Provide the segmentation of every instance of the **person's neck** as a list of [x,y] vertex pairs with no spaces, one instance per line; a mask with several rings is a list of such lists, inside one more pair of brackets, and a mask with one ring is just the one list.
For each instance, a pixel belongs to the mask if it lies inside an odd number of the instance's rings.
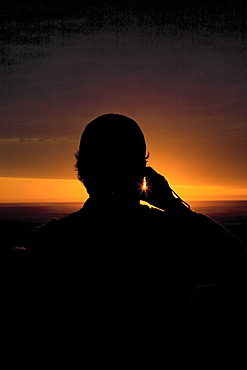
[[117,207],[121,206],[123,208],[130,208],[135,207],[140,205],[139,199],[133,196],[125,195],[121,195],[113,193],[108,193],[106,194],[91,194],[89,198],[91,204],[94,204],[95,206],[106,207]]

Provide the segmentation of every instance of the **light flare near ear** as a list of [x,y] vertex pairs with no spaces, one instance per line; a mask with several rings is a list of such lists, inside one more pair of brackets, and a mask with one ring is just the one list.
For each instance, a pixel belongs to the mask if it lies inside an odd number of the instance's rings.
[[148,190],[147,181],[146,177],[143,178],[142,189],[143,191],[147,191]]
[[149,183],[149,179],[148,179],[145,177],[143,177],[140,182],[139,184],[138,182],[138,187],[140,191],[140,194],[145,194],[146,199],[148,197],[148,193],[153,191],[151,189],[151,184]]

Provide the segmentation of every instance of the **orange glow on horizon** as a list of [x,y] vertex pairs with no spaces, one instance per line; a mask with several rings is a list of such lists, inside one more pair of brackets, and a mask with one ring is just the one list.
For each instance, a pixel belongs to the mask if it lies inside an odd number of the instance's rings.
[[[9,178],[0,177],[0,203],[39,202],[83,202],[89,197],[83,185],[78,180],[62,179],[49,179],[27,178]],[[206,186],[184,185],[171,185],[171,186],[178,195],[187,202],[197,200],[247,200],[247,188],[239,188],[219,186]]]
[[10,202],[80,202],[84,202],[88,196],[84,187],[78,180],[60,179],[51,179],[29,178],[0,178],[0,202],[5,203]]

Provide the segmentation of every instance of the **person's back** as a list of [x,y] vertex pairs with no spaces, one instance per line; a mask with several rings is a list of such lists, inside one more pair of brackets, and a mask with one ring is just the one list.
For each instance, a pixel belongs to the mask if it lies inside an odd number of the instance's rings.
[[[238,242],[219,225],[189,210],[187,217],[174,217],[161,211],[143,206],[132,208],[106,206],[97,210],[88,202],[81,210],[60,220],[54,220],[43,227],[30,239],[32,268],[31,281],[34,285],[32,291],[38,293],[38,308],[46,317],[48,327],[55,330],[57,338],[62,339],[63,345],[71,343],[71,333],[81,333],[79,339],[86,345],[114,346],[116,342],[124,346],[153,347],[170,338],[174,335],[187,335],[193,324],[192,313],[202,315],[200,325],[215,318],[214,324],[221,325],[220,318],[224,321],[224,311],[229,313],[229,307],[224,307],[232,298],[223,297],[222,301],[214,300],[214,291],[200,302],[193,303],[196,288],[204,285],[220,287],[227,286],[228,280],[234,285],[240,281],[241,254],[236,259],[238,266],[232,267],[234,256],[231,249],[234,242],[238,248]],[[202,235],[205,224],[208,232]],[[207,302],[207,307],[201,306]]]
[[[178,278],[182,276],[182,265],[179,269],[179,259],[186,248],[182,244],[183,233],[180,226],[181,234],[176,232],[178,225],[172,225],[171,220],[167,219],[163,212],[143,206],[129,207],[115,207],[108,204],[105,208],[95,209],[88,201],[81,210],[60,220],[53,220],[35,232],[29,242],[30,248],[28,247],[33,269],[32,275],[35,283],[39,282],[45,289],[45,300],[49,298],[50,313],[54,319],[61,316],[64,322],[73,318],[73,311],[83,304],[83,311],[96,312],[95,319],[103,314],[113,316],[118,310],[122,310],[122,321],[128,313],[127,307],[132,310],[138,305],[141,310],[150,312],[152,305],[157,307],[154,303],[155,299],[166,302],[166,308],[184,306],[183,297],[178,295],[174,299],[181,300],[180,304],[176,303],[169,297],[179,286]],[[64,312],[70,313],[68,318],[64,317]]]

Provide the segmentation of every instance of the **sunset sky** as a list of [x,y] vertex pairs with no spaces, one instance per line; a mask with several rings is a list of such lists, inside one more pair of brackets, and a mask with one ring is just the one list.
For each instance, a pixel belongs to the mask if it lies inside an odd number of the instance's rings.
[[1,5],[0,22],[1,27],[0,44],[1,53],[0,82],[0,202],[85,200],[87,195],[74,170],[74,153],[78,146],[80,136],[86,124],[98,115],[112,112],[126,115],[137,121],[144,133],[150,155],[149,165],[165,176],[174,190],[186,200],[219,199],[247,199],[247,149],[246,94],[247,88],[246,1],[141,1],[104,1],[51,1],[23,1]]

